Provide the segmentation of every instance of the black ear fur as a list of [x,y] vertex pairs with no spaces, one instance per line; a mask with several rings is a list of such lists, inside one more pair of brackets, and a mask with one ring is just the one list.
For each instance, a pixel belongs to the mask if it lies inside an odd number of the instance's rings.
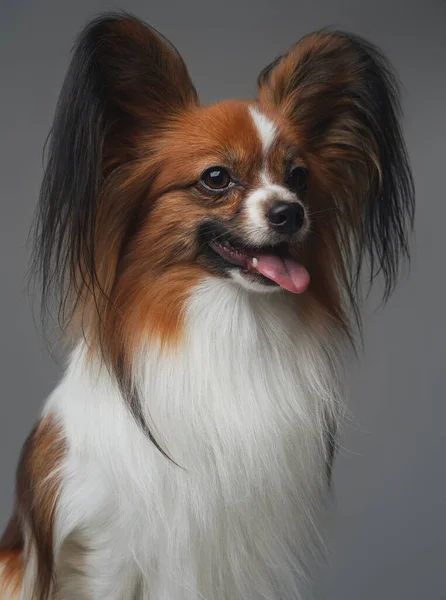
[[[68,325],[76,309],[93,312],[102,320],[101,307],[107,306],[109,289],[114,280],[114,267],[130,228],[134,225],[139,199],[148,183],[136,181],[134,166],[138,171],[138,161],[150,158],[150,140],[155,140],[158,127],[166,126],[169,119],[197,102],[197,95],[182,59],[174,47],[156,31],[135,18],[124,14],[110,14],[101,17],[89,24],[80,35],[58,100],[55,117],[49,139],[48,158],[41,191],[34,231],[33,276],[41,280],[43,321],[58,306],[59,325],[63,329]],[[167,456],[157,443],[143,418],[138,401],[128,382],[129,374],[120,372],[119,365],[109,364],[104,355],[106,364],[114,373],[134,418],[158,449]],[[101,327],[97,333],[101,347]],[[84,326],[84,313],[79,323]]]
[[324,30],[305,37],[285,55],[277,59],[263,70],[258,79],[259,99],[281,110],[292,120],[306,149],[324,168],[328,186],[340,197],[344,196],[341,219],[354,221],[355,205],[360,204],[359,229],[355,222],[354,262],[352,253],[347,253],[352,266],[352,285],[357,287],[362,266],[368,257],[371,282],[381,272],[384,278],[384,299],[388,298],[394,287],[401,257],[409,257],[408,232],[413,226],[414,212],[414,186],[400,122],[401,118],[399,86],[392,68],[377,46],[357,36],[341,32]]
[[107,14],[90,23],[83,31],[76,42],[74,52],[59,98],[49,140],[47,163],[41,190],[34,232],[33,275],[41,279],[43,315],[59,304],[59,325],[65,326],[86,287],[93,295],[104,293],[97,275],[96,251],[99,212],[105,208],[100,206],[101,190],[111,172],[130,161],[138,160],[140,149],[137,142],[141,136],[149,137],[169,116],[197,102],[197,96],[183,61],[173,46],[155,30],[127,14]]

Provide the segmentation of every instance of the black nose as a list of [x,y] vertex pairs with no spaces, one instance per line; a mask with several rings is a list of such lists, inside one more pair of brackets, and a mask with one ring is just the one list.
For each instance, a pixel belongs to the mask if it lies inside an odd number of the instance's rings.
[[278,233],[295,233],[300,230],[303,224],[305,215],[303,207],[300,203],[295,202],[291,203],[278,203],[269,210],[267,217],[270,224]]

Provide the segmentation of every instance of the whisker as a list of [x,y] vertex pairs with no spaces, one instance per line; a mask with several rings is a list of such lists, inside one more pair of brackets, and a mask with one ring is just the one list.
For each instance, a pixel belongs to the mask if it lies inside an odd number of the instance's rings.
[[338,214],[342,214],[339,208],[337,207],[329,207],[331,208],[322,209],[314,212],[308,213],[308,216],[311,217],[321,214],[331,211],[335,211],[340,213]]

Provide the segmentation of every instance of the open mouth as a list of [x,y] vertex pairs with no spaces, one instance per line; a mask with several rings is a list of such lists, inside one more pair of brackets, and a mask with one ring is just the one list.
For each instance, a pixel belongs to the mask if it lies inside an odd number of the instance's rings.
[[201,230],[202,245],[206,259],[220,272],[226,272],[237,269],[246,280],[269,286],[277,286],[296,294],[302,293],[307,289],[310,279],[308,272],[305,267],[292,257],[286,243],[280,245],[256,247],[250,246],[237,239],[222,227],[208,224]]

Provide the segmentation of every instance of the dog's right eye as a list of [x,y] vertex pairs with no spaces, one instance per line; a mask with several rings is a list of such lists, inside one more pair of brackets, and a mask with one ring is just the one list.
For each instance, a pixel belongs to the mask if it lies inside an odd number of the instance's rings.
[[303,192],[307,190],[308,184],[308,170],[303,167],[295,167],[291,172],[288,177],[287,184],[293,191],[298,192]]
[[215,191],[219,191],[224,190],[230,187],[233,183],[230,175],[228,171],[223,167],[218,166],[214,166],[207,169],[201,176],[200,182],[208,189]]

